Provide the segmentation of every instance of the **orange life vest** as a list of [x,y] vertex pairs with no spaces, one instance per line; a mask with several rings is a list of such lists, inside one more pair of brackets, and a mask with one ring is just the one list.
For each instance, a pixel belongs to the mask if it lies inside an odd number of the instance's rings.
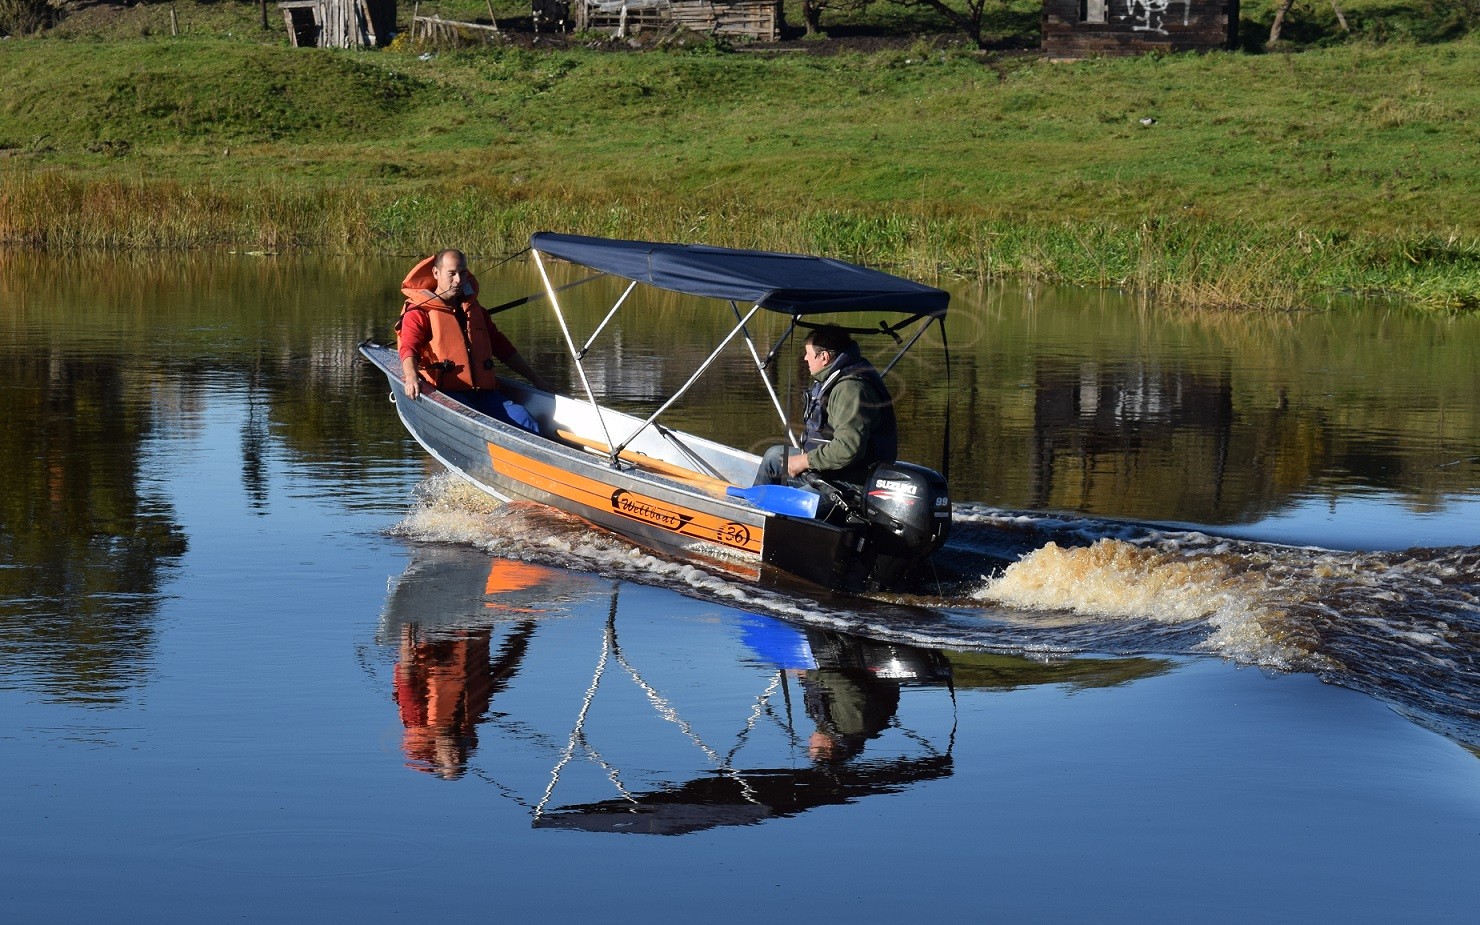
[[401,315],[409,311],[422,310],[428,314],[431,337],[429,342],[418,347],[417,366],[422,379],[440,390],[493,389],[497,383],[492,346],[493,330],[489,314],[477,301],[478,283],[471,273],[464,274],[465,286],[472,288],[462,306],[450,305],[435,295],[436,281],[431,273],[435,255],[421,261],[411,269],[402,283],[402,292],[407,298]]

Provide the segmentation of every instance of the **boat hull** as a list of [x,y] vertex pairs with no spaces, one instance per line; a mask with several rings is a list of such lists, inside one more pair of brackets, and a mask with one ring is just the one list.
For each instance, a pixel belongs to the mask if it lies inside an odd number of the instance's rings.
[[398,414],[409,433],[445,467],[495,498],[536,502],[569,513],[664,555],[686,559],[748,581],[769,585],[800,585],[829,590],[857,590],[865,579],[858,556],[861,530],[771,513],[723,493],[727,484],[747,484],[758,457],[665,427],[642,434],[614,466],[608,454],[589,450],[636,431],[638,420],[606,408],[597,414],[589,404],[553,396],[511,383],[505,386],[557,440],[539,436],[490,418],[442,392],[425,392],[415,401],[407,397],[395,350],[367,342],[360,352],[386,376]]

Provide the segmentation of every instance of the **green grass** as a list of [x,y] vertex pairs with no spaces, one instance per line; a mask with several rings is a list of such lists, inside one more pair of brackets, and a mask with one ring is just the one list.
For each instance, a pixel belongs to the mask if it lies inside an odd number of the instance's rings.
[[106,4],[82,7],[67,14],[44,37],[55,40],[110,41],[135,39],[153,36],[171,37],[171,9],[175,11],[175,25],[181,36],[206,37],[252,43],[267,41],[282,45],[289,45],[282,13],[273,1],[268,4],[268,32],[262,31],[260,9],[257,3],[238,0],[223,0],[219,2],[140,3],[125,7]]
[[[534,226],[822,251],[929,272],[1018,273],[1073,282],[1152,288],[1211,303],[1287,305],[1334,291],[1399,292],[1432,304],[1473,305],[1480,299],[1480,42],[1472,37],[1436,44],[1356,41],[1289,54],[1208,53],[1051,64],[1030,56],[979,54],[958,46],[830,55],[732,55],[710,46],[638,54],[488,47],[436,52],[291,50],[272,36],[223,36],[17,39],[0,44],[1,238],[23,242],[166,246],[315,246],[346,250],[404,250],[470,235],[490,246],[515,243]],[[209,203],[209,214],[173,217],[159,230],[139,229],[123,204],[166,210],[176,194]]]

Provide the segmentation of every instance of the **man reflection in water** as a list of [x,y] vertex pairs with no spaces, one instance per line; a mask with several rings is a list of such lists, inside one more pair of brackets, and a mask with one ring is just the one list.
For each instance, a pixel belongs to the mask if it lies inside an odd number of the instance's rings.
[[[415,623],[402,627],[399,658],[394,670],[394,695],[405,730],[402,743],[408,766],[449,780],[461,777],[477,744],[477,725],[484,720],[493,697],[506,688],[519,669],[536,627],[534,621],[524,620],[502,644],[496,657],[490,657],[492,628],[463,629],[427,638]],[[542,573],[520,563],[496,559],[492,562],[486,589],[489,594],[519,590],[538,584]],[[490,608],[503,609],[500,605],[484,604]]]
[[814,763],[822,765],[843,763],[860,753],[869,739],[875,738],[890,725],[899,705],[900,684],[882,679],[863,669],[819,668],[798,673],[803,690],[805,710],[816,726],[808,741],[808,754]]
[[468,758],[477,745],[476,724],[483,719],[491,699],[492,685],[489,670],[490,630],[462,631],[451,637],[420,640],[418,627],[409,625],[402,628],[399,659],[394,672],[395,696],[405,730],[402,745],[410,767],[432,773],[445,779],[454,779],[464,774]]

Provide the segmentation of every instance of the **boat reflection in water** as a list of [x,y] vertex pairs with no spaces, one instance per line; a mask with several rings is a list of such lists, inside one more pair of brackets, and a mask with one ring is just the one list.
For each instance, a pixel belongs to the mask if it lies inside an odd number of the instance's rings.
[[[956,691],[952,662],[941,652],[791,624],[634,585],[609,585],[594,576],[494,558],[468,546],[421,546],[391,591],[377,637],[383,648],[395,650],[394,695],[403,728],[402,747],[407,766],[450,780],[465,777],[487,781],[530,813],[534,827],[677,835],[725,825],[751,824],[903,789],[952,774]],[[1005,656],[988,656],[989,667],[963,653],[974,686],[1010,688],[1036,683],[1119,683],[1160,669],[1150,660],[1119,660],[1110,674],[1080,662],[1072,672]],[[617,629],[624,597],[627,604],[622,643]]]
[[[735,768],[731,765],[675,785],[644,792],[625,792],[618,798],[543,809],[535,818],[535,826],[613,832],[678,835],[723,825],[752,824],[793,815],[818,806],[844,804],[866,796],[898,791],[917,783],[950,775],[954,721],[939,742],[903,725],[898,715],[902,685],[935,685],[950,690],[951,665],[942,653],[811,628],[803,629],[760,615],[737,613],[751,655],[775,670],[775,682],[751,717],[762,715],[779,685],[786,711],[782,720],[793,747],[804,742],[806,760],[795,766]],[[866,745],[894,727],[903,728],[914,753],[880,752],[862,760]],[[804,734],[793,722],[792,683],[800,687],[801,700],[811,731]],[[749,735],[753,726],[747,725],[738,738]]]

